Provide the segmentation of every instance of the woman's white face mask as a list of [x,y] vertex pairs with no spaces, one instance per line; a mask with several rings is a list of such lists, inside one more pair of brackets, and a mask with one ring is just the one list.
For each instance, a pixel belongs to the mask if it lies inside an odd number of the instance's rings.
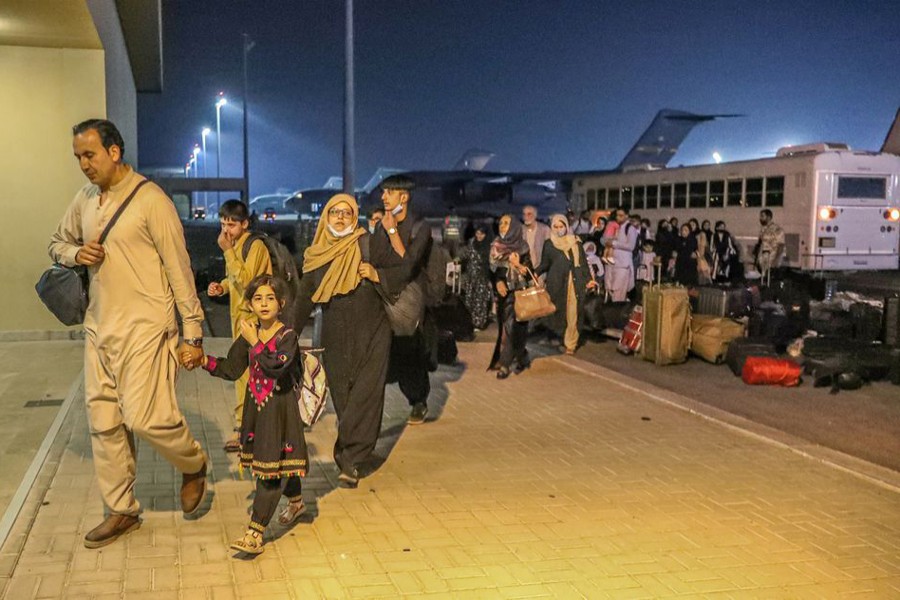
[[352,225],[348,227],[342,231],[337,231],[332,225],[328,224],[327,225],[328,230],[335,236],[339,238],[345,237],[353,233],[354,229]]

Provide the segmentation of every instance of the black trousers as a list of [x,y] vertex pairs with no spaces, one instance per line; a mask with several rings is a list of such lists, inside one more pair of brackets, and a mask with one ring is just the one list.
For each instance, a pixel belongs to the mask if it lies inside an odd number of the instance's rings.
[[425,403],[430,392],[429,367],[431,356],[429,345],[426,341],[426,337],[420,328],[413,336],[393,337],[391,348],[388,382],[397,382],[402,392],[411,406],[420,403]]
[[[255,498],[253,502],[250,527],[260,533],[264,532],[276,510],[282,493],[291,501],[300,500],[302,483],[300,476],[292,476],[287,478],[271,479],[257,479]],[[285,485],[282,491],[282,484]]]

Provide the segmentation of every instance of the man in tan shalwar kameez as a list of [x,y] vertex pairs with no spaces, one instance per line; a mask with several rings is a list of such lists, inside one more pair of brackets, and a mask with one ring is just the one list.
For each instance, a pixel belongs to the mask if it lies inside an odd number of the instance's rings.
[[[202,356],[202,310],[195,288],[181,223],[171,200],[153,183],[144,184],[127,207],[101,247],[97,242],[101,232],[122,202],[143,178],[122,161],[124,142],[110,121],[90,120],[73,127],[73,148],[81,169],[91,182],[78,192],[51,239],[49,250],[52,259],[67,266],[86,265],[90,273],[90,301],[85,318],[85,394],[96,474],[108,517],[84,538],[85,547],[102,547],[140,526],[140,505],[135,497],[135,435],[140,437],[183,473],[181,499],[185,514],[196,512],[205,494],[206,461],[200,446],[190,432],[175,398],[175,382],[180,352],[189,352],[192,362]],[[179,348],[175,307],[182,316],[185,343]]]

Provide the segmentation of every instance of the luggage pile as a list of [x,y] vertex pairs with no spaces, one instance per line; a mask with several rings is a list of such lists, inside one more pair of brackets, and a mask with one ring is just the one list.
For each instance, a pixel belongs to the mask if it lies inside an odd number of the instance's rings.
[[660,366],[683,363],[690,353],[712,364],[727,364],[732,373],[749,385],[798,386],[807,375],[815,387],[828,387],[833,392],[856,389],[870,382],[887,379],[900,386],[900,296],[877,300],[850,293],[835,293],[832,285],[827,300],[811,300],[810,286],[787,279],[765,285],[707,286],[689,290],[679,285],[662,285],[657,282],[645,287],[641,305],[636,306],[619,337],[618,350],[624,354],[640,354],[643,358]]

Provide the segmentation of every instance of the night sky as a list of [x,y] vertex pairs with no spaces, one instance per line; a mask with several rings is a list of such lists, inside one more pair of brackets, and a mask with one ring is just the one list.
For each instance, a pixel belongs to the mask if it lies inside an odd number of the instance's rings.
[[[364,184],[377,167],[447,169],[470,147],[496,152],[491,168],[509,170],[572,170],[612,168],[622,158],[661,107],[704,113],[744,113],[746,118],[703,124],[692,132],[671,164],[708,163],[714,150],[728,160],[771,155],[779,146],[822,140],[848,142],[853,148],[878,149],[900,103],[900,79],[896,75],[900,51],[896,2],[577,1],[491,0],[356,0],[356,185]],[[139,96],[140,163],[144,167],[183,166],[204,125],[214,128],[208,140],[210,174],[215,173],[215,94],[224,89],[231,102],[222,111],[222,176],[241,175],[241,32],[249,33],[257,44],[250,54],[250,117],[251,195],[321,186],[328,177],[341,174],[342,145],[344,0],[173,0],[163,2],[164,93]]]

